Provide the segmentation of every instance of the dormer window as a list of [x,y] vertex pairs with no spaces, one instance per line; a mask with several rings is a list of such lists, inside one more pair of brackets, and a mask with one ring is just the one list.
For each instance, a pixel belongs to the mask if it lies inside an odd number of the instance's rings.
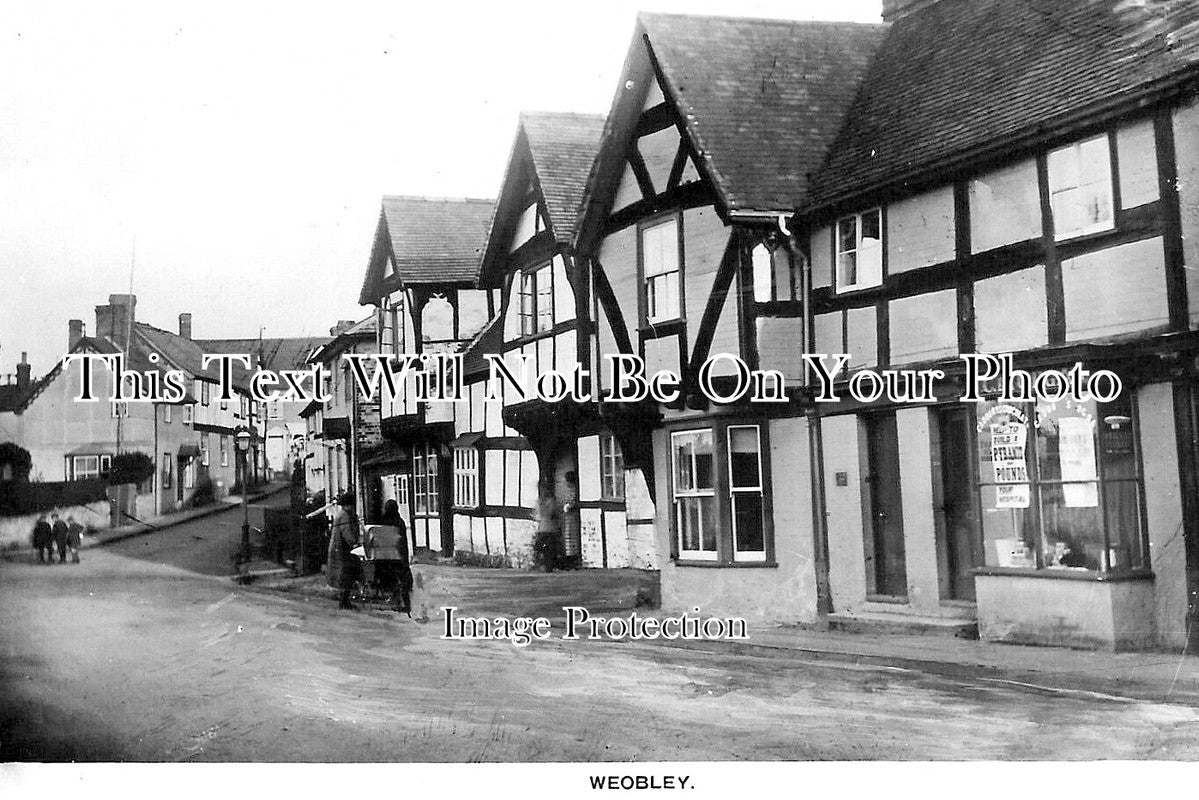
[[883,245],[881,209],[875,209],[842,218],[837,222],[836,260],[837,291],[842,292],[880,286],[882,282],[882,259]]
[[1108,138],[1105,134],[1049,152],[1047,161],[1050,198],[1056,241],[1114,228],[1112,169]]
[[651,324],[680,319],[680,274],[681,270],[680,257],[679,230],[677,217],[671,217],[640,229],[640,256],[645,285],[646,307],[646,319]]

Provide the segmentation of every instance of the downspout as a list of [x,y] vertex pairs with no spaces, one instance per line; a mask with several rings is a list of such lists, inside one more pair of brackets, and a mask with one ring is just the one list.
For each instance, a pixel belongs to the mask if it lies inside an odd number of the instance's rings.
[[[823,617],[833,612],[829,576],[829,550],[823,464],[823,440],[818,407],[814,403],[804,411],[808,422],[809,467],[811,478],[811,497],[816,587],[816,609],[818,616]],[[800,247],[799,241],[787,224],[787,217],[780,214],[777,219],[779,230],[787,237],[790,250],[800,261],[800,290],[802,310],[803,353],[810,353],[814,344],[812,332],[814,323],[811,305],[811,261]],[[801,374],[805,391],[811,384],[810,364],[803,359]]]

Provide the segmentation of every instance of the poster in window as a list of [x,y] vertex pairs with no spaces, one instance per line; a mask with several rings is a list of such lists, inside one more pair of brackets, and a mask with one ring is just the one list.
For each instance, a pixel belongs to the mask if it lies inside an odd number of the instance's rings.
[[996,508],[1029,508],[1031,494],[1025,456],[1027,437],[1027,424],[1011,421],[1004,423],[995,423],[990,426],[991,436],[991,457],[996,485]]
[[1084,417],[1062,417],[1059,421],[1059,452],[1063,495],[1066,507],[1097,507],[1099,503],[1097,477],[1097,464],[1092,420]]

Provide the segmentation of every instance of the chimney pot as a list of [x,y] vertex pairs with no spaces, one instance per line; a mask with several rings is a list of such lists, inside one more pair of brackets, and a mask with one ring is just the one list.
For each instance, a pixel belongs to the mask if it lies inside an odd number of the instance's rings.
[[179,313],[179,335],[186,339],[192,339],[192,314],[188,312]]
[[27,352],[21,352],[21,362],[17,365],[16,378],[17,385],[22,389],[26,388],[30,385],[31,379],[31,366],[28,362],[27,357]]

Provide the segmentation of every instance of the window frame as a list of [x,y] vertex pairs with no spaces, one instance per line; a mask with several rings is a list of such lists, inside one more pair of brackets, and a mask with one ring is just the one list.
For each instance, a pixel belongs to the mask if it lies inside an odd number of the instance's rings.
[[[798,284],[796,272],[796,260],[785,243],[762,240],[749,249],[750,267],[754,301],[758,303],[785,302],[796,301]],[[786,273],[788,281],[787,291],[784,296],[779,290],[779,266],[777,257],[780,252],[787,257]],[[764,250],[767,257],[768,276],[759,275],[758,263],[755,257],[757,253]],[[769,297],[761,297],[759,289],[764,287],[759,282],[764,276],[769,282]]]
[[452,447],[453,471],[454,478],[453,491],[453,506],[463,508],[478,508],[482,503],[480,492],[479,451],[475,446]]
[[[764,461],[762,455],[762,439],[761,424],[730,424],[725,427],[726,453],[726,466],[729,478],[728,486],[732,552],[735,561],[766,562],[766,498]],[[757,468],[757,486],[734,486],[732,461],[733,453],[732,439],[734,430],[753,430],[755,437]],[[737,527],[736,498],[738,494],[755,495],[759,498],[763,543],[761,551],[741,549]]]
[[626,499],[625,486],[624,460],[623,452],[614,434],[610,433],[601,433],[599,437],[600,481],[600,499],[607,501],[618,501],[622,502]]
[[[876,206],[859,212],[838,217],[833,224],[832,238],[834,282],[836,294],[840,294],[881,287],[886,277],[886,224],[883,206]],[[862,222],[863,218],[872,214],[877,214],[879,235],[877,248],[878,252],[878,266],[876,275],[871,275],[868,281],[863,279],[862,261],[860,255],[863,249]],[[855,227],[855,247],[851,250],[843,250],[841,246],[842,241],[841,230],[842,223],[853,219]],[[855,282],[851,284],[843,282],[844,272],[841,257],[851,253],[855,255]]]
[[168,403],[163,403],[163,420],[164,424],[168,424],[172,422],[172,406]]
[[161,462],[161,488],[165,489],[169,489],[173,487],[173,455],[169,452],[163,452]]
[[[716,466],[719,462],[716,444],[718,437],[714,426],[670,431],[671,446],[670,457],[671,477],[670,481],[672,538],[678,554],[678,560],[719,562],[721,557],[720,510],[717,470]],[[679,474],[676,441],[685,437],[692,437],[707,432],[712,443],[712,459],[713,465],[711,487],[680,489],[678,483]],[[702,529],[699,536],[701,549],[687,549],[684,542],[681,521],[682,515],[682,501],[711,497],[716,518],[715,522],[716,534],[714,550],[702,549]],[[691,454],[691,474],[693,478],[697,474],[695,456]],[[704,512],[700,504],[700,514]]]
[[439,454],[436,447],[432,445],[414,447],[413,456],[414,514],[428,517],[440,515],[440,501],[438,489],[438,462]]
[[192,425],[194,420],[194,409],[192,403],[186,403],[183,407],[183,416],[182,423],[185,425]]
[[[552,332],[557,322],[557,311],[554,300],[555,294],[553,261],[548,261],[521,272],[517,276],[518,317],[520,324],[520,337],[528,338]],[[542,306],[543,298],[548,306],[548,314]]]
[[[1116,230],[1116,187],[1118,179],[1115,173],[1112,138],[1107,131],[1098,133],[1046,151],[1045,156],[1046,190],[1048,194],[1054,241],[1062,242],[1094,234]],[[1082,147],[1095,142],[1101,142],[1106,154],[1102,182],[1106,187],[1108,217],[1073,229],[1061,230],[1059,224],[1062,216],[1059,212],[1058,197],[1069,192],[1079,192],[1099,183],[1083,184],[1081,180]],[[1072,152],[1079,159],[1076,168],[1079,178],[1077,185],[1054,188],[1054,160],[1057,155]]]
[[[647,327],[685,321],[685,294],[684,289],[685,255],[682,214],[676,210],[663,214],[638,222],[636,246],[642,323]],[[657,272],[652,275],[647,274],[645,240],[647,233],[668,225],[674,226],[677,256],[674,269]],[[665,279],[669,290],[669,276],[674,276],[674,312],[666,317],[654,314],[654,300],[658,295],[657,290],[651,290],[652,283]],[[671,296],[668,290],[664,296]]]

